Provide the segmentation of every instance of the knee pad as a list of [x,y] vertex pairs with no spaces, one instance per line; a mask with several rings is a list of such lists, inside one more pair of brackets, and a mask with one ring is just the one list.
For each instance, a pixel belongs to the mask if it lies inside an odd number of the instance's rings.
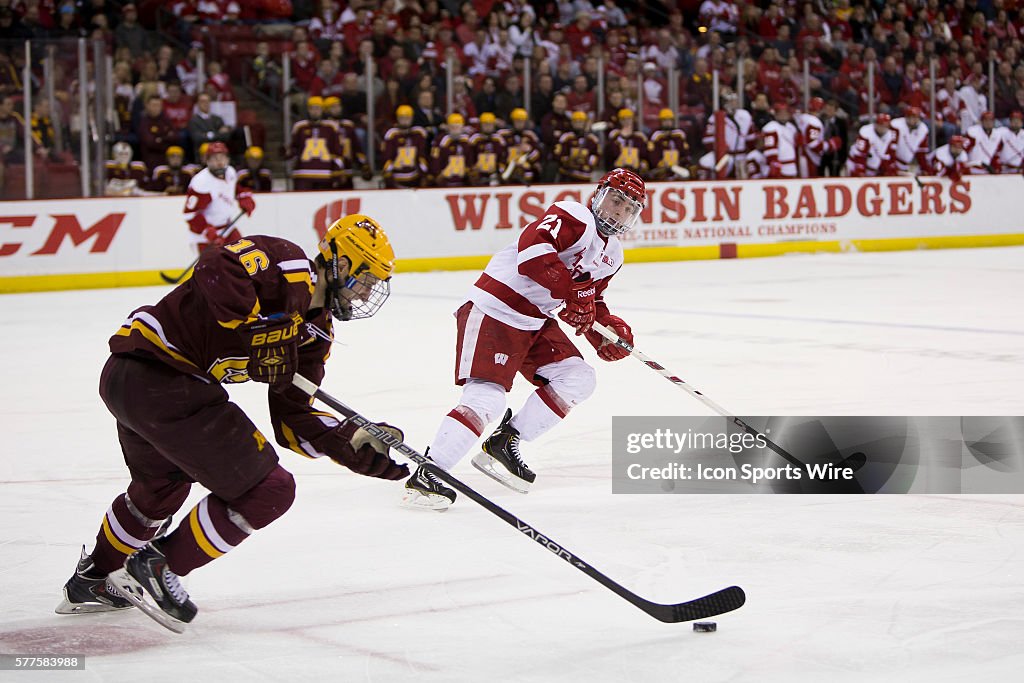
[[572,357],[537,368],[537,374],[548,381],[548,388],[556,394],[562,401],[571,406],[577,405],[591,396],[596,388],[596,371],[580,357]]
[[468,380],[464,386],[459,406],[456,410],[462,407],[472,410],[479,420],[481,429],[501,416],[506,406],[506,393],[503,387],[495,383],[477,380]]
[[291,474],[279,465],[259,483],[236,499],[227,502],[230,510],[243,518],[245,522],[254,529],[260,529],[268,525],[287,511],[293,503],[295,495],[295,481]]

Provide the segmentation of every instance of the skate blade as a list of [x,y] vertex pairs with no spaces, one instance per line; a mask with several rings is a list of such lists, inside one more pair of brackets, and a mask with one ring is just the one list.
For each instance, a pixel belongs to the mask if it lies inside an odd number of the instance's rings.
[[131,604],[123,607],[117,607],[103,603],[96,602],[82,603],[75,603],[68,600],[66,596],[55,609],[55,613],[62,615],[85,614],[118,612],[133,608]]
[[447,497],[436,494],[426,494],[419,491],[411,490],[407,490],[400,503],[401,507],[409,509],[416,509],[443,512],[447,511],[451,504],[451,502]]
[[155,604],[147,600],[147,594],[140,583],[123,568],[110,574],[108,578],[108,584],[140,610],[162,626],[175,633],[184,634],[186,624],[172,617],[166,613]]
[[507,470],[490,455],[482,451],[474,456],[471,462],[474,467],[496,481],[510,489],[522,494],[528,494],[530,487],[530,483],[511,473]]

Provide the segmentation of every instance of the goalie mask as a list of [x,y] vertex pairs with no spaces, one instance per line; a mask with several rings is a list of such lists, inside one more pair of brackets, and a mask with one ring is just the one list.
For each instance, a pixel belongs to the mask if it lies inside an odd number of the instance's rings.
[[[364,215],[354,214],[338,219],[327,231],[318,246],[320,258],[326,271],[327,283],[325,304],[337,320],[344,321],[372,317],[390,295],[390,278],[394,268],[395,254],[387,236],[375,220]],[[345,267],[342,258],[348,259],[349,265],[347,272],[343,272]]]
[[617,168],[605,174],[599,182],[597,190],[590,204],[591,211],[595,218],[597,229],[602,235],[609,236],[622,234],[630,230],[639,218],[646,202],[646,193],[644,181],[635,173],[627,169]]

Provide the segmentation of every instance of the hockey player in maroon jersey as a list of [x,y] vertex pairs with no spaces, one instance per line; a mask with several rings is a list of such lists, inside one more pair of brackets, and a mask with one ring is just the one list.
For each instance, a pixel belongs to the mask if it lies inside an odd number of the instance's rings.
[[254,193],[266,193],[272,191],[273,179],[271,171],[263,166],[264,153],[262,148],[258,146],[250,146],[245,153],[246,167],[238,171],[237,182],[239,187]]
[[622,108],[618,113],[619,127],[610,131],[605,149],[605,166],[613,168],[624,168],[632,171],[642,177],[646,177],[649,169],[648,140],[646,136],[635,128],[635,117],[633,111],[627,108]]
[[154,170],[147,189],[152,192],[162,193],[166,195],[184,195],[194,175],[193,168],[183,166],[184,158],[184,149],[179,146],[170,146],[166,152],[166,164],[159,165]]
[[468,136],[464,131],[465,120],[460,113],[452,113],[447,118],[447,132],[436,141],[431,151],[431,160],[430,171],[433,182],[439,187],[463,187],[469,185],[469,173],[474,163],[474,159]]
[[651,169],[650,173],[653,180],[664,180],[674,178],[673,167],[688,168],[691,162],[689,146],[684,132],[675,125],[674,114],[671,109],[663,108],[658,114],[660,128],[652,133],[649,144],[649,162]]
[[429,173],[427,149],[426,145],[427,133],[422,127],[412,125],[414,113],[410,105],[400,105],[396,110],[396,126],[387,131],[384,138],[382,156],[382,176],[386,188],[415,188],[423,186],[427,182]]
[[[269,409],[276,443],[309,458],[328,458],[360,474],[390,480],[406,479],[410,470],[389,458],[387,446],[361,429],[312,407],[308,396],[290,384],[295,372],[318,384],[322,381],[332,338],[332,318],[344,321],[373,316],[388,296],[395,255],[382,228],[368,216],[350,215],[332,225],[319,244],[317,257],[311,262],[299,246],[278,237],[252,236],[203,253],[191,277],[156,304],[135,310],[110,340],[111,354],[100,376],[100,396],[117,421],[117,435],[132,480],[105,513],[92,553],[83,553],[56,612],[70,614],[138,607],[167,628],[181,633],[198,611],[177,579],[223,555],[285,513],[293,502],[296,487],[292,475],[280,465],[273,445],[220,385],[252,380],[268,384]],[[167,535],[157,536],[186,500],[193,482],[210,491]],[[401,439],[398,428],[385,427]]]
[[470,170],[471,185],[497,185],[499,181],[499,174],[504,170],[507,153],[505,139],[496,130],[496,116],[490,112],[484,112],[479,116],[480,131],[470,136],[469,143],[474,162]]
[[[532,441],[559,423],[573,407],[588,398],[596,387],[596,373],[557,322],[555,315],[590,342],[604,361],[624,359],[629,352],[606,341],[590,328],[595,321],[607,326],[628,342],[634,341],[629,325],[611,313],[603,297],[610,280],[623,264],[623,248],[617,236],[631,229],[640,216],[646,200],[644,181],[629,169],[615,169],[602,176],[589,207],[575,201],[559,201],[548,207],[544,216],[527,226],[515,241],[492,258],[456,315],[457,330],[455,382],[464,388],[459,404],[444,418],[427,453],[442,469],[451,470],[468,452],[487,426],[505,412],[498,428],[483,442],[482,451],[473,458],[473,466],[512,489],[525,494],[536,477],[519,456],[519,440]],[[455,500],[455,493],[421,466],[407,482],[403,504],[409,508],[444,510]],[[538,387],[514,416],[506,407],[506,396],[518,372]]]
[[342,103],[339,97],[331,96],[324,99],[327,119],[333,121],[337,126],[341,147],[340,169],[335,171],[335,188],[340,189],[354,189],[353,175],[357,170],[365,181],[372,179],[372,173],[362,146],[356,133],[356,127],[352,120],[344,117],[342,109]]
[[236,213],[235,204],[249,216],[255,209],[255,202],[251,191],[237,184],[237,172],[229,164],[228,149],[223,142],[212,142],[207,149],[207,167],[201,171],[191,180],[187,191],[184,212],[189,228],[195,235],[200,252],[210,245],[217,246],[242,238],[236,227],[224,235],[219,234],[232,220]]
[[323,119],[323,98],[316,96],[308,98],[307,105],[308,118],[297,122],[292,128],[289,159],[293,162],[293,186],[296,191],[327,190],[331,189],[335,179],[335,173],[341,169],[342,157],[342,150],[339,132],[335,122]]
[[143,190],[147,183],[147,167],[142,161],[132,161],[133,153],[131,146],[125,142],[118,142],[113,145],[112,152],[113,159],[106,162],[106,172],[107,182],[104,193],[108,196],[129,196],[142,194]]
[[591,181],[591,176],[599,160],[599,139],[594,135],[587,131],[588,117],[586,113],[581,111],[574,111],[571,116],[572,130],[563,134],[559,139],[554,149],[554,156],[559,166],[559,182],[566,183],[583,183]]
[[499,133],[505,141],[507,152],[507,159],[502,174],[503,181],[510,184],[530,184],[539,179],[541,172],[541,146],[540,139],[529,126],[529,116],[524,108],[516,108],[511,112],[510,117],[513,127],[502,129]]

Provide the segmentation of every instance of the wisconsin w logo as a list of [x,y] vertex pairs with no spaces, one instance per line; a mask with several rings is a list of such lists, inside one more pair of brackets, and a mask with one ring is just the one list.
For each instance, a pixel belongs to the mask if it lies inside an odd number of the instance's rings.
[[503,353],[495,353],[494,360],[495,364],[504,366],[508,360],[508,355]]
[[334,201],[319,208],[315,214],[313,221],[313,227],[319,237],[323,237],[329,227],[337,220],[347,215],[356,214],[360,213],[360,207],[361,201],[359,197]]

